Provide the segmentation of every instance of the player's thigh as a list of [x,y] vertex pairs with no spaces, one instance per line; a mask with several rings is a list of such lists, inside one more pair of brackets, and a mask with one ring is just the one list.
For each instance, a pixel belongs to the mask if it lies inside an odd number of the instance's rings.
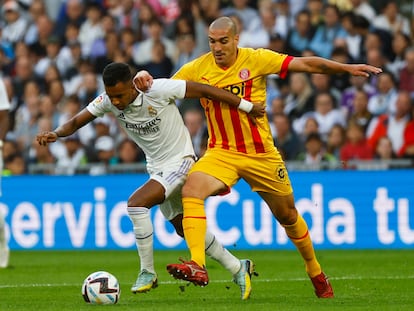
[[230,154],[225,152],[224,153],[220,150],[207,151],[207,152],[201,159],[197,161],[191,169],[187,180],[184,186],[183,193],[184,197],[195,197],[203,199],[211,195],[222,194],[227,193],[230,187],[232,187],[239,179],[238,171],[237,167],[232,160]]
[[147,182],[137,189],[134,192],[128,199],[128,207],[145,207],[150,208],[164,201],[165,197],[165,189],[162,184],[155,180],[149,179]]
[[[178,216],[183,214],[183,207],[182,202],[181,189],[176,189],[178,190],[174,192],[169,195],[160,205],[160,209],[165,218],[171,222],[174,226],[176,230],[178,234],[177,226],[175,225],[180,225],[173,219],[177,219]],[[178,226],[178,228],[182,228],[182,226]]]

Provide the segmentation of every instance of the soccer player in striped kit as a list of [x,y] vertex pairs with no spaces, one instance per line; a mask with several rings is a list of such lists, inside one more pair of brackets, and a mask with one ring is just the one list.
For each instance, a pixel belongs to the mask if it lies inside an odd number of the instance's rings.
[[[203,98],[201,102],[204,108],[208,126],[209,139],[206,153],[191,169],[183,190],[183,202],[184,212],[183,225],[185,239],[191,254],[191,260],[168,265],[167,269],[175,278],[189,281],[197,285],[207,285],[209,281],[208,274],[205,266],[204,239],[206,232],[206,216],[204,208],[204,200],[211,195],[224,194],[240,179],[244,179],[250,186],[253,191],[257,192],[268,205],[274,216],[283,227],[305,262],[306,271],[314,287],[316,296],[322,298],[330,298],[334,296],[333,290],[316,257],[311,238],[305,221],[296,209],[291,184],[283,160],[274,145],[266,114],[253,123],[246,112],[251,106],[247,104],[241,110],[216,100]],[[229,17],[218,17],[209,27],[208,37],[211,52],[203,55],[185,65],[175,74],[173,78],[204,83],[224,89],[249,101],[264,102],[266,97],[266,75],[277,73],[283,79],[289,71],[326,74],[343,73],[365,76],[382,72],[380,68],[364,64],[344,64],[317,57],[294,57],[265,49],[238,48],[237,44],[239,36],[235,25]],[[142,89],[151,81],[146,72],[137,74],[133,81]]]

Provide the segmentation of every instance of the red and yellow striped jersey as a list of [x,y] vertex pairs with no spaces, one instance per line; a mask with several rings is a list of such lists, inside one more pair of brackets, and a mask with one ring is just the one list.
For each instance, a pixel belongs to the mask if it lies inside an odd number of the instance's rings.
[[[280,54],[267,49],[238,48],[237,60],[231,67],[224,69],[217,66],[212,53],[208,53],[184,65],[172,78],[187,80],[207,84],[227,90],[240,97],[253,102],[266,102],[266,76],[277,72],[282,78],[286,75],[288,65],[292,57],[284,54]],[[209,135],[208,148],[218,148],[250,154],[265,153],[275,149],[270,128],[266,116],[256,120],[256,127],[246,113],[225,103],[203,98],[201,102],[205,110]]]

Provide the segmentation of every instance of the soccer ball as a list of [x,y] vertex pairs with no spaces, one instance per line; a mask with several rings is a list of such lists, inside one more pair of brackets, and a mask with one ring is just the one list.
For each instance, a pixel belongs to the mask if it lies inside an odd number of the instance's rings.
[[105,271],[97,271],[87,276],[87,277],[84,281],[82,288],[82,295],[85,301],[86,302],[92,304],[115,304],[118,302],[120,295],[120,287],[117,278],[113,275]]

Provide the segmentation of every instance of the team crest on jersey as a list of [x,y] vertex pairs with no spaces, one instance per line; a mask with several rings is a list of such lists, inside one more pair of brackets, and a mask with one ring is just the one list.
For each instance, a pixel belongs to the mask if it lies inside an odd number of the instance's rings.
[[242,80],[246,80],[250,77],[250,73],[249,69],[245,68],[246,69],[242,69],[239,73],[239,76]]
[[94,99],[93,103],[99,105],[97,104],[101,104],[104,100],[104,96],[102,95],[100,95]]
[[157,116],[157,111],[154,107],[150,106],[148,106],[148,112],[151,117],[153,117]]

